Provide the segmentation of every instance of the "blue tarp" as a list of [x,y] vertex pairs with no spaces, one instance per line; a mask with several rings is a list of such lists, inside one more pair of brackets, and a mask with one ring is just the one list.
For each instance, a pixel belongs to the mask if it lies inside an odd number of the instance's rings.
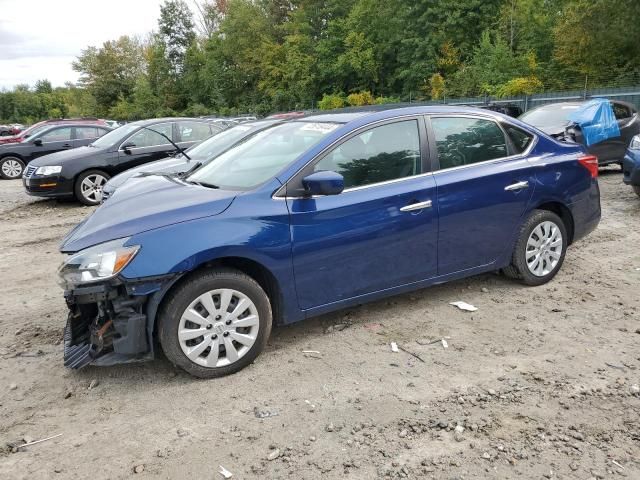
[[606,98],[597,98],[587,102],[569,116],[569,120],[580,126],[587,146],[604,141],[610,138],[619,137],[620,133],[617,121],[610,103]]

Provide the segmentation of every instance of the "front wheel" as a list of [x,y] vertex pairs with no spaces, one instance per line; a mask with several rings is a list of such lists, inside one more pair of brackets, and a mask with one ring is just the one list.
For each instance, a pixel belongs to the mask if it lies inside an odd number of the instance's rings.
[[522,226],[512,256],[511,265],[504,270],[505,274],[513,278],[517,278],[527,285],[541,285],[548,282],[557,274],[563,263],[568,243],[568,237],[566,227],[561,218],[553,212],[541,210],[533,210]]
[[0,176],[4,179],[15,179],[20,178],[23,172],[25,166],[23,161],[18,157],[8,156],[0,160]]
[[102,200],[102,189],[110,177],[107,173],[99,170],[89,170],[79,175],[75,183],[74,190],[76,198],[82,203],[89,206],[92,206],[100,204]]
[[237,372],[252,362],[264,348],[270,334],[272,323],[272,311],[268,296],[255,280],[242,272],[231,269],[217,269],[199,273],[187,279],[169,294],[159,314],[158,334],[164,353],[170,361],[196,377],[205,378],[219,377]]

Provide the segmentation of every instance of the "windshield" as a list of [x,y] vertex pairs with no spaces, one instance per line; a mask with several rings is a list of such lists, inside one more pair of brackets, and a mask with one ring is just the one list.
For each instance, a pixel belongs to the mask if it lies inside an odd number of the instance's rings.
[[90,146],[98,148],[105,148],[115,144],[125,139],[124,138],[133,133],[141,127],[135,124],[129,124],[117,128],[111,131],[93,142]]
[[187,150],[189,157],[196,160],[204,162],[215,157],[228,148],[247,135],[256,128],[248,125],[243,125],[234,127],[216,134],[212,137],[198,144]]
[[520,120],[535,126],[547,126],[564,125],[569,123],[568,116],[580,107],[580,105],[572,104],[567,105],[556,105],[541,107],[527,112],[519,117]]
[[317,143],[329,133],[341,125],[333,123],[292,122],[277,125],[257,133],[244,142],[223,153],[209,164],[201,168],[188,177],[189,181],[231,190],[243,190],[252,188],[272,178],[275,174],[305,151]]
[[51,126],[51,124],[44,124],[40,125],[35,125],[29,128],[20,134],[19,135],[25,139],[34,135],[38,133]]

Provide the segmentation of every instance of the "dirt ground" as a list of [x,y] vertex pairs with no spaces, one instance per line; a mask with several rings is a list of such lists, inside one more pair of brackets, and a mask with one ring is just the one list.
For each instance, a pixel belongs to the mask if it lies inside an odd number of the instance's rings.
[[[235,375],[217,380],[199,381],[174,368],[163,358],[147,364],[69,371],[63,367],[61,337],[67,311],[54,273],[63,256],[56,249],[63,235],[92,210],[72,203],[37,200],[24,195],[19,181],[0,181],[0,479],[92,478],[165,478],[222,479],[221,465],[235,478],[415,478],[462,479],[563,478],[567,479],[640,478],[640,199],[622,183],[618,167],[601,172],[603,218],[598,230],[569,249],[563,269],[549,285],[527,288],[495,274],[484,275],[403,295],[274,330],[268,347],[253,365]],[[448,303],[459,299],[479,307],[477,312],[462,312]],[[60,435],[16,452],[10,445]],[[400,352],[391,352],[391,341],[398,343]]]

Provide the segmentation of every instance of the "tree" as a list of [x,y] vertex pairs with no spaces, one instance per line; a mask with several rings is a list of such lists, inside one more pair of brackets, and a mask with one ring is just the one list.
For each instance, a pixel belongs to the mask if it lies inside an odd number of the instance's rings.
[[174,77],[179,77],[183,70],[185,57],[187,50],[191,45],[195,39],[195,32],[192,12],[187,5],[184,0],[165,0],[165,3],[161,6],[158,24],[159,29],[158,38],[164,47],[164,52],[168,61],[170,72]]

